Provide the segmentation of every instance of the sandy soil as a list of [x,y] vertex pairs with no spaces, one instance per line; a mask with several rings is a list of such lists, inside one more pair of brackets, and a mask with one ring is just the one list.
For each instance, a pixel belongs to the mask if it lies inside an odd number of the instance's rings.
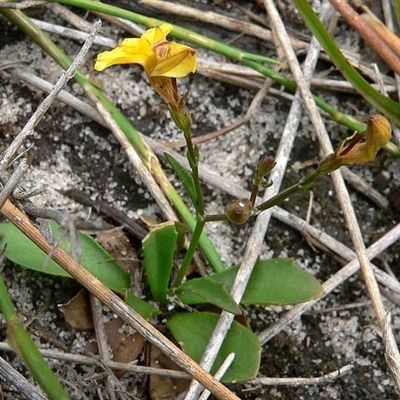
[[[350,364],[355,365],[350,373],[333,381],[307,386],[265,386],[248,383],[231,387],[243,399],[395,399],[396,392],[385,362],[383,347],[372,308],[361,275],[357,273],[263,345],[260,377],[318,377]],[[101,199],[135,218],[143,216],[164,220],[162,214],[118,143],[109,130],[58,100],[42,120],[34,135],[24,146],[30,147],[31,168],[22,181],[26,189],[45,188],[45,192],[32,200],[38,205],[73,213],[86,218],[90,209],[60,194],[60,190],[82,189],[94,200]],[[220,180],[249,190],[255,165],[262,154],[276,154],[291,104],[289,100],[272,94],[265,97],[259,109],[248,122],[237,129],[200,145],[201,163],[217,174]],[[94,331],[73,329],[65,321],[57,306],[68,301],[80,288],[70,280],[46,276],[7,263],[2,272],[19,313],[29,319],[34,318],[39,329],[29,329],[42,349],[52,348],[75,353],[83,352]],[[5,149],[46,95],[20,79],[12,68],[2,69],[3,61],[15,61],[18,69],[35,74],[53,84],[62,70],[34,44],[1,18],[0,64],[0,120],[1,150]],[[102,84],[105,91],[144,135],[164,143],[180,140],[181,136],[170,120],[158,97],[153,93],[139,67],[115,67],[101,74],[94,73],[92,67],[95,56],[103,47],[94,45],[84,69]],[[351,169],[388,200],[387,208],[381,208],[349,185],[349,190],[366,245],[370,245],[397,224],[400,217],[398,203],[400,176],[397,160],[381,152],[375,161],[366,166]],[[190,91],[189,105],[193,113],[195,135],[201,135],[222,128],[244,116],[256,92],[218,81],[201,73],[182,80],[182,86]],[[321,250],[296,230],[273,217],[263,245],[261,257],[292,257],[301,266],[323,282],[342,267],[343,262],[329,252]],[[310,223],[352,249],[351,243],[330,177],[326,177],[315,183]],[[304,167],[305,162],[319,160],[320,152],[317,136],[308,118],[304,113],[293,147],[282,187],[294,183],[316,164]],[[206,228],[228,266],[239,264],[254,222],[250,221],[247,225],[238,227],[225,223],[212,223]],[[51,359],[50,364],[63,379],[72,383],[68,387],[72,398],[100,399],[94,388],[104,388],[104,378],[92,378],[95,368]],[[171,17],[172,21],[254,52],[275,53],[273,44],[249,36],[238,37],[236,33],[204,23]],[[315,92],[342,112],[363,118],[376,111],[355,94],[315,88]],[[251,326],[261,336],[269,326],[280,319],[291,307],[250,307],[246,312]],[[221,212],[232,195],[207,183],[205,187],[207,210],[211,213]],[[349,50],[362,52],[365,44],[340,21],[336,30],[338,42]],[[400,247],[397,242],[373,261],[379,267],[388,267],[398,276]],[[305,193],[285,202],[281,207],[299,218],[306,218],[311,194]],[[233,3],[229,6],[210,2],[188,2],[193,6],[245,19]],[[395,334],[400,330],[400,311],[392,295],[383,298],[392,315]],[[52,35],[59,45],[72,57],[79,51],[81,43]],[[325,117],[332,142],[336,145],[347,131]],[[306,34],[295,15],[282,8],[287,25]],[[105,22],[102,33],[118,40],[123,35]],[[199,49],[200,58],[223,63],[223,57]],[[125,377],[121,385],[138,390],[135,398],[144,398],[139,385]],[[25,374],[25,369],[10,353],[1,351],[1,355]],[[63,21],[47,8],[44,20],[65,25]],[[84,99],[79,87],[71,81],[66,90]],[[318,64],[316,76],[326,73],[330,65],[324,61]],[[14,398],[7,383],[2,381],[4,398]],[[254,3],[247,8],[262,13]],[[43,13],[38,9],[30,14],[42,17]],[[167,169],[172,181],[179,187],[171,172]],[[331,70],[330,76],[337,79],[339,75]],[[6,328],[2,322],[2,339]]]

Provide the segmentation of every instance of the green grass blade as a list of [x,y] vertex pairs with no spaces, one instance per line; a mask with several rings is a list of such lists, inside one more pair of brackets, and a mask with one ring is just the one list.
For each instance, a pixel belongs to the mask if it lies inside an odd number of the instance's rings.
[[7,341],[18,354],[32,375],[42,388],[44,392],[48,395],[51,400],[68,400],[69,398],[58,380],[51,370],[31,338],[20,321],[10,297],[2,277],[0,274],[0,309],[7,323]]
[[330,57],[335,65],[339,70],[347,81],[351,83],[358,93],[367,101],[385,115],[394,123],[400,127],[400,104],[383,95],[372,87],[358,72],[355,68],[351,66],[339,49],[308,2],[301,0],[294,0],[294,4],[310,30]]

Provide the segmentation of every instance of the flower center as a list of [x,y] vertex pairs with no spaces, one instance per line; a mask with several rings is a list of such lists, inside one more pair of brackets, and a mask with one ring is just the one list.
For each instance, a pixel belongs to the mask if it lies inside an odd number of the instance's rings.
[[169,41],[165,39],[163,39],[153,44],[152,49],[155,54],[162,58],[166,58],[169,56],[170,50]]

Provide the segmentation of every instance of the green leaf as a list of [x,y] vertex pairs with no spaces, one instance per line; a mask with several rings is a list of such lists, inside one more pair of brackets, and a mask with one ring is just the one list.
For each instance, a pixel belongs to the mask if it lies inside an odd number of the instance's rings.
[[[48,274],[66,277],[71,277],[67,272],[54,261],[50,259],[39,247],[11,223],[2,223],[0,226],[0,248],[6,246],[5,255],[11,261],[26,268]],[[101,281],[109,288],[117,293],[121,293],[130,286],[130,277],[122,268],[94,239],[87,235],[79,234],[82,248],[82,258],[80,264],[84,267]],[[51,222],[51,227],[55,237],[57,240],[62,234],[62,230],[55,222]],[[69,238],[66,237],[60,245],[64,249],[69,253],[70,245]]]
[[178,235],[174,221],[169,221],[155,227],[144,239],[142,244],[144,259],[144,265],[151,292],[154,300],[164,302],[167,297],[167,290],[173,266],[174,256]]
[[[283,258],[258,261],[255,266],[241,302],[242,305],[283,305],[300,303],[320,297],[324,295],[324,291],[322,285],[313,276],[296,265],[292,259]],[[233,284],[238,271],[238,267],[233,267],[222,272],[211,275],[207,277],[189,280],[179,287],[175,293],[180,300],[188,305],[197,304],[210,303],[235,314],[232,307],[233,300],[230,295]],[[216,283],[222,286],[215,286]]]
[[[251,276],[242,299],[241,304],[246,305],[254,304],[261,305],[283,305],[294,304],[308,301],[320,297],[324,295],[324,291],[322,286],[315,277],[296,265],[292,259],[286,258],[276,258],[278,259],[261,260],[257,262]],[[225,284],[228,291],[232,288],[234,280],[238,271],[238,267],[234,267],[220,273],[213,274],[209,278]]]
[[152,306],[149,302],[139,298],[132,293],[131,289],[124,292],[124,299],[127,304],[131,307],[144,318],[148,320],[161,313],[158,309]]
[[174,293],[178,298],[182,302],[189,305],[195,304],[210,303],[215,305],[220,308],[235,314],[240,314],[242,313],[241,309],[231,296],[225,285],[221,282],[218,282],[208,277],[200,278],[190,279],[177,288]]
[[192,204],[196,207],[197,203],[197,195],[193,179],[189,172],[171,155],[167,153],[164,153],[165,158],[171,166],[178,177],[182,183],[185,189],[191,200]]
[[[234,321],[227,335],[219,352],[211,372],[213,375],[230,353],[235,353],[235,358],[231,366],[221,380],[226,383],[245,381],[249,380],[255,377],[259,369],[261,348],[256,336],[246,327]],[[176,314],[168,320],[167,325],[177,342],[181,344],[183,351],[196,361],[199,362],[201,358],[219,318],[218,314],[207,312],[199,312],[195,313],[180,313]]]

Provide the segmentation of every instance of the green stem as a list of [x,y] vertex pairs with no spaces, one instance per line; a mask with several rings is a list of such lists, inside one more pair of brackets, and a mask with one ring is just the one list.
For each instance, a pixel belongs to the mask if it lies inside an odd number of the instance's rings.
[[186,142],[187,150],[187,157],[192,173],[192,177],[196,192],[197,204],[194,205],[197,211],[198,217],[203,218],[205,211],[204,199],[202,191],[201,186],[198,168],[199,155],[198,154],[198,148],[193,145],[191,131],[190,129],[184,133],[184,137]]
[[302,192],[309,190],[312,186],[316,179],[325,174],[317,170],[317,171],[310,173],[298,182],[295,184],[283,190],[272,197],[266,201],[259,205],[254,208],[253,213],[255,215],[272,207],[282,203],[286,199],[294,194]]
[[69,398],[62,386],[53,373],[46,362],[33,341],[25,329],[23,325],[19,320],[17,313],[10,298],[2,276],[0,274],[0,309],[7,323],[7,340],[11,346],[18,354],[35,379],[39,384],[51,400],[68,400]]
[[400,1],[398,0],[394,0],[392,3],[393,8],[397,23],[397,28],[399,28],[400,26]]
[[199,240],[205,225],[205,220],[198,220],[195,227],[190,243],[189,247],[187,250],[180,268],[173,284],[172,287],[176,288],[176,287],[180,286],[184,278],[192,260],[196,250],[198,246]]
[[250,197],[250,200],[253,206],[255,206],[254,205],[256,201],[259,190],[259,185],[255,183],[254,182],[252,189]]
[[204,220],[206,222],[213,222],[224,221],[228,220],[226,214],[212,214],[208,215],[205,215]]

